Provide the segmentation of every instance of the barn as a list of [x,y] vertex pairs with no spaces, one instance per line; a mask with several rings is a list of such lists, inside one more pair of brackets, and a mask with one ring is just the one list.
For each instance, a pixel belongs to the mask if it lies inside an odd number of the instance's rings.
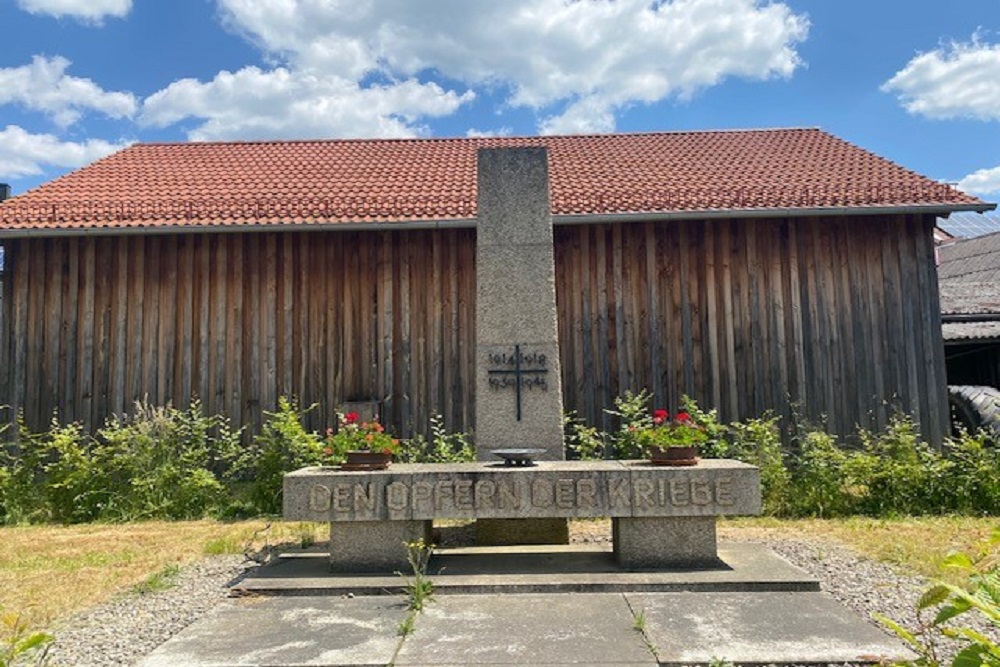
[[933,238],[935,219],[957,211],[989,211],[993,206],[898,166],[821,130],[808,128],[548,137],[138,144],[0,204],[0,241],[4,254],[0,324],[0,404],[22,412],[30,426],[43,427],[53,416],[94,428],[140,399],[183,406],[193,397],[252,432],[284,394],[318,406],[307,416],[312,429],[332,424],[336,406],[348,401],[377,401],[389,429],[402,436],[426,430],[429,414],[442,414],[448,429],[474,431],[476,154],[481,147],[545,146],[548,150],[561,368],[565,405],[595,425],[608,426],[605,410],[625,390],[651,389],[657,406],[675,407],[684,393],[728,419],[795,412],[840,433],[883,426],[896,408],[912,415],[928,439],[938,443],[947,431],[947,394]]

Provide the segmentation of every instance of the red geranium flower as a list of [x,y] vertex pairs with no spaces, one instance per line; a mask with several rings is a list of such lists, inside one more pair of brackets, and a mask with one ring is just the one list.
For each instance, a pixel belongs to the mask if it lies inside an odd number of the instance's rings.
[[357,423],[360,417],[358,412],[350,412],[345,414],[343,419],[345,424],[352,424]]
[[669,417],[669,415],[667,411],[663,409],[657,409],[653,411],[652,422],[657,425],[664,423]]
[[680,412],[675,417],[676,421],[684,423],[692,421],[689,414],[685,412]]

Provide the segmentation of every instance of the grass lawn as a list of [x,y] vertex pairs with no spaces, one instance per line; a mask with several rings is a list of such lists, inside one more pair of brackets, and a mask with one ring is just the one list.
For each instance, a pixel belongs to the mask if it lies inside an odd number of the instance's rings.
[[167,522],[162,521],[121,524],[92,524],[64,526],[1,527],[0,535],[0,609],[21,613],[32,626],[43,627],[64,616],[103,603],[120,594],[163,586],[167,575],[195,559],[212,554],[238,554],[249,548],[260,548],[266,543],[313,541],[326,538],[319,533],[321,525],[275,521],[265,533],[266,520],[224,523],[212,521]]
[[[118,525],[0,527],[0,608],[22,613],[33,626],[44,627],[71,613],[105,602],[117,595],[159,586],[180,566],[208,554],[241,553],[248,548],[259,548],[265,544],[300,543],[325,539],[326,525],[276,522],[264,533],[265,520],[223,523],[211,521],[183,522],[146,522]],[[874,558],[891,563],[909,572],[934,577],[948,577],[940,566],[941,559],[952,549],[971,550],[1000,523],[1000,518],[933,518],[882,520],[862,518],[823,520],[734,519],[721,522],[720,537],[760,535],[764,536],[815,538],[842,543]]]

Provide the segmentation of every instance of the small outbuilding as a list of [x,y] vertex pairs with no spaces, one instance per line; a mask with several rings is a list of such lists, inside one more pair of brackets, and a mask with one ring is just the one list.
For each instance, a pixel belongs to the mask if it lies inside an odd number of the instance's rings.
[[138,399],[182,405],[197,395],[208,411],[228,413],[235,424],[255,429],[282,394],[319,407],[308,415],[312,429],[333,423],[335,407],[348,401],[375,400],[392,432],[405,436],[425,429],[429,415],[440,413],[451,430],[474,430],[476,154],[481,147],[547,146],[564,404],[592,423],[607,426],[606,408],[626,390],[651,389],[657,406],[675,409],[684,393],[728,419],[794,411],[839,433],[883,426],[895,408],[914,416],[926,438],[938,443],[947,431],[947,398],[933,232],[937,216],[994,208],[947,185],[932,181],[815,128],[549,137],[505,138],[138,144],[0,204],[0,241],[5,255],[0,320],[0,403],[22,411],[30,426],[43,427],[53,415],[94,428]]

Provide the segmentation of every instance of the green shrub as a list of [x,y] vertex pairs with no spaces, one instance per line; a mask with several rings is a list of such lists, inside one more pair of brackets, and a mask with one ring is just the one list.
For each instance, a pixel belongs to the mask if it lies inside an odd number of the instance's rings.
[[707,458],[725,458],[729,456],[730,446],[729,440],[730,434],[730,429],[719,421],[717,408],[705,411],[691,397],[684,395],[681,402],[682,410],[688,413],[693,421],[703,428],[708,440],[699,446],[700,456]]
[[790,475],[783,458],[778,418],[769,413],[762,417],[730,424],[730,441],[727,454],[733,458],[757,466],[760,470],[764,514],[783,515],[787,513],[789,499]]
[[924,513],[944,504],[938,474],[942,461],[942,457],[919,439],[915,425],[911,419],[897,415],[892,418],[886,430],[878,434],[863,430],[858,431],[863,450],[852,453],[846,465],[846,474],[850,485],[858,491],[857,512],[873,516],[888,516]]
[[650,404],[652,394],[645,390],[636,393],[627,390],[624,395],[614,398],[614,409],[605,409],[606,413],[617,418],[618,428],[615,432],[608,434],[606,438],[610,445],[615,459],[633,459],[642,457],[642,449],[636,434],[653,426]]
[[0,493],[5,523],[54,521],[72,523],[98,520],[121,521],[157,518],[180,519],[201,517],[219,505],[227,493],[221,479],[238,452],[238,433],[232,432],[223,418],[205,416],[196,400],[185,410],[136,403],[134,414],[110,417],[94,437],[85,436],[79,424],[60,425],[54,419],[48,431],[33,434],[20,419],[16,442],[0,451]]
[[403,441],[394,456],[394,460],[405,463],[449,463],[474,461],[476,457],[475,451],[469,440],[468,434],[450,432],[445,428],[443,416],[435,414],[431,416],[430,423],[432,436],[429,442],[422,434]]
[[961,513],[991,514],[1000,512],[1000,448],[983,430],[975,434],[962,433],[957,439],[948,440],[945,445],[945,453],[950,464],[945,473],[948,478],[947,488],[951,490],[951,509]]
[[250,489],[251,502],[258,512],[266,514],[276,514],[281,512],[281,496],[284,473],[308,466],[320,465],[323,459],[323,441],[318,434],[306,430],[302,422],[302,417],[317,406],[311,406],[302,412],[294,399],[281,397],[276,412],[267,412],[261,433],[254,438],[253,444],[241,459],[239,469],[251,471],[252,482]]
[[75,427],[60,427],[54,419],[50,431],[31,433],[21,415],[17,419],[16,440],[0,449],[0,467],[5,472],[0,478],[4,523],[10,524],[46,522],[54,519],[50,502],[54,492],[49,472],[59,448],[73,449],[72,441],[80,430]]
[[185,411],[168,406],[158,407],[137,401],[132,415],[111,416],[96,434],[91,461],[92,483],[87,506],[93,508],[94,518],[119,521],[159,518],[182,519],[199,518],[218,508],[227,496],[222,481],[239,454],[239,433],[231,430],[227,420],[218,416],[206,416],[196,398]]
[[836,437],[821,431],[810,431],[802,434],[798,456],[791,473],[791,490],[789,496],[789,512],[797,516],[812,516],[827,518],[850,514],[854,505],[854,498],[849,491],[845,470],[849,455],[839,444]]
[[588,426],[574,411],[567,411],[564,415],[564,437],[567,454],[567,458],[581,460],[601,460],[605,458],[606,452],[605,436],[596,427]]

